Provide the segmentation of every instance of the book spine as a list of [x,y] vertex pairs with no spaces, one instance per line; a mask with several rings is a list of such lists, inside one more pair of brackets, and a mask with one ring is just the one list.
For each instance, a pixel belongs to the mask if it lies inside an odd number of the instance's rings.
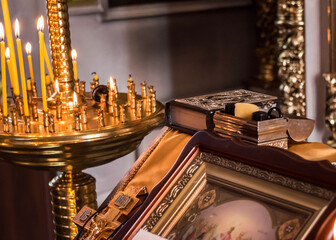
[[170,106],[170,102],[167,102],[165,106],[165,125],[167,126],[171,126],[172,124],[171,117],[170,108],[171,110]]
[[165,108],[165,125],[169,127],[173,126],[174,125],[171,117],[171,102],[167,102]]
[[213,119],[213,118],[215,111],[208,111],[210,112],[206,112],[206,125],[208,130],[213,130],[215,126]]

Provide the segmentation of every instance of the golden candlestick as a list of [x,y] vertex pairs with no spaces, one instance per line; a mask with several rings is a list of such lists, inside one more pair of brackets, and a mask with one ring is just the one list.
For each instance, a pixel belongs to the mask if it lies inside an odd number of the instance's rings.
[[[8,106],[11,110],[11,117],[0,120],[0,141],[5,144],[0,144],[0,160],[4,160],[17,165],[40,169],[61,171],[62,173],[50,182],[56,239],[73,239],[77,232],[77,227],[70,221],[85,204],[92,208],[97,208],[95,186],[95,179],[91,176],[80,171],[83,169],[107,163],[122,156],[136,149],[145,135],[154,127],[163,121],[164,117],[163,111],[165,107],[160,103],[156,101],[156,111],[148,113],[145,108],[133,109],[127,104],[127,93],[117,93],[117,87],[114,79],[113,84],[115,91],[113,106],[113,110],[110,114],[106,109],[106,105],[100,107],[99,102],[106,104],[106,99],[100,100],[101,97],[107,96],[106,87],[99,85],[99,80],[96,74],[93,81],[92,94],[85,92],[85,84],[82,85],[78,96],[78,106],[74,102],[74,81],[72,61],[70,54],[71,48],[67,0],[47,0],[49,32],[52,61],[55,84],[52,96],[48,98],[47,107],[42,108],[42,97],[33,96],[30,105],[31,118],[25,118],[21,117],[14,103],[10,102]],[[132,84],[132,102],[139,101],[143,98],[135,94],[133,82]],[[143,117],[134,120],[134,111]],[[34,87],[34,83],[31,88],[35,94]],[[117,112],[121,106],[121,113]]]

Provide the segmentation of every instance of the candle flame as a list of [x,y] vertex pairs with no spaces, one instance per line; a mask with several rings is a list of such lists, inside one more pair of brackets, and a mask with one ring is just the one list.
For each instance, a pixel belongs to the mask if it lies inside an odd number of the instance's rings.
[[71,53],[73,61],[75,61],[77,58],[77,53],[75,49],[72,49]]
[[76,92],[74,92],[73,97],[73,102],[75,107],[79,106],[78,105],[77,95]]
[[5,51],[5,55],[6,59],[10,59],[10,51],[8,47],[7,47]]
[[110,85],[110,90],[113,91],[114,89],[113,79],[111,76],[109,81]]
[[28,55],[31,54],[32,49],[32,45],[28,42],[26,45],[26,51]]
[[43,31],[44,27],[44,20],[42,15],[38,20],[37,23],[37,30],[39,31]]
[[58,93],[59,91],[59,87],[58,80],[55,80],[55,88]]
[[0,37],[3,42],[4,39],[4,28],[2,22],[0,22]]
[[20,32],[20,28],[18,19],[16,19],[15,22],[15,35],[18,39],[19,38]]

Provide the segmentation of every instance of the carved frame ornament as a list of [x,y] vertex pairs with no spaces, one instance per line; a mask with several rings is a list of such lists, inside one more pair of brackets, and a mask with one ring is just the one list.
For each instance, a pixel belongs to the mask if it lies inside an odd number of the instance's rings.
[[256,23],[257,29],[257,48],[256,53],[258,65],[256,79],[261,83],[262,87],[269,88],[273,88],[280,85],[280,91],[283,98],[283,112],[300,116],[306,116],[305,71],[305,31],[304,8],[304,0],[255,0],[257,12],[257,19]]

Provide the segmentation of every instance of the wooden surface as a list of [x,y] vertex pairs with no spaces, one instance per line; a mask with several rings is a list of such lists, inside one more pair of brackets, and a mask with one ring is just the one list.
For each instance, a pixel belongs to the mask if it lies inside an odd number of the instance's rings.
[[0,239],[16,240],[21,239],[31,239],[40,240],[54,239],[52,217],[50,202],[50,196],[48,183],[56,174],[44,171],[33,170],[11,165],[4,162],[0,162],[0,228],[1,234]]

